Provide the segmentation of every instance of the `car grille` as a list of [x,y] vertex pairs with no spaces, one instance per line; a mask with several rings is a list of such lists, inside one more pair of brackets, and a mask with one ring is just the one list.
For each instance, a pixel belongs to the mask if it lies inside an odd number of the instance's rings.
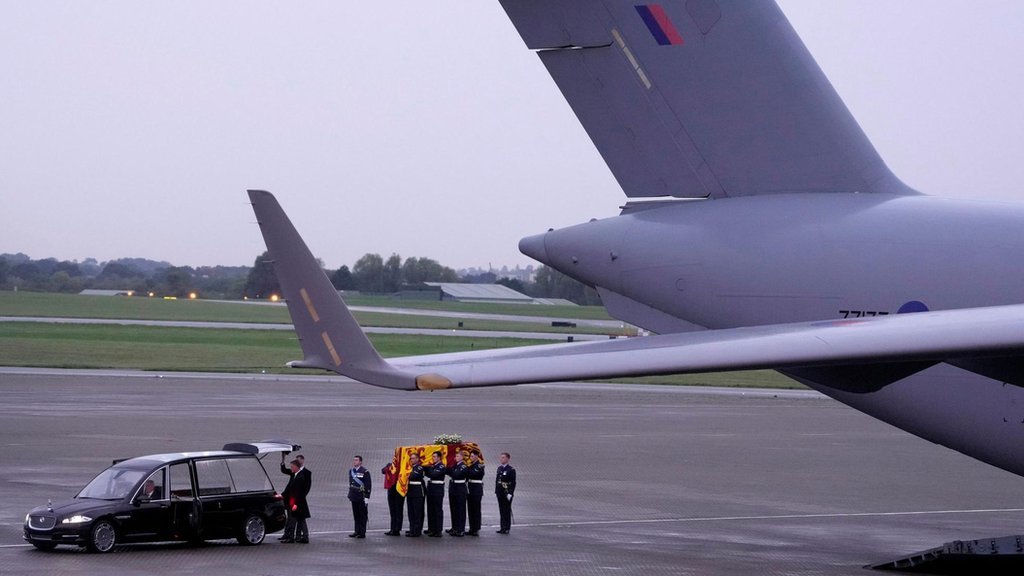
[[50,530],[56,525],[56,519],[54,516],[38,515],[31,515],[30,517],[29,526],[34,529],[41,530]]

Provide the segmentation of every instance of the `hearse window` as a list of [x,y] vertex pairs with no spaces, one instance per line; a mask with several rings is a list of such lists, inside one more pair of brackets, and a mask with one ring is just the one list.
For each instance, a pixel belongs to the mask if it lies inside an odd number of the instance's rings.
[[198,491],[200,497],[205,496],[228,494],[232,492],[232,485],[226,462],[222,459],[212,459],[208,460],[197,460],[195,463],[196,467]]
[[267,491],[272,489],[268,476],[259,461],[254,458],[231,458],[226,460],[236,492],[244,492]]
[[170,468],[170,494],[173,499],[193,499],[193,493],[188,465],[187,463],[174,464]]
[[168,497],[165,488],[165,468],[161,468],[150,475],[140,487],[136,497],[140,501],[155,501],[164,500]]
[[81,498],[112,500],[118,500],[130,496],[132,490],[145,474],[144,470],[111,467],[101,473],[88,484],[76,497]]

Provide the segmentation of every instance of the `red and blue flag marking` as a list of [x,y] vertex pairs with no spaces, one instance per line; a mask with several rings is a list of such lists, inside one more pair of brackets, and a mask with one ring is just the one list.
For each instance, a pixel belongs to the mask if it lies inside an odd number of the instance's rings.
[[660,4],[648,4],[646,5],[636,5],[635,8],[653,36],[659,45],[684,45],[684,40]]

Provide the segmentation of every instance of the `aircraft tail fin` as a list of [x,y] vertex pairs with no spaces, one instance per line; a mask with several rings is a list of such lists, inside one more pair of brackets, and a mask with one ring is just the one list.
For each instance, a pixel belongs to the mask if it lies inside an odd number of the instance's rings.
[[389,388],[414,389],[413,379],[394,368],[381,358],[302,239],[273,195],[265,191],[249,190],[248,193],[265,241],[304,355],[304,360],[288,363],[292,367],[325,369],[368,383]]
[[773,0],[668,0],[642,4],[635,0],[500,0],[528,47],[537,52],[628,197],[724,197],[786,192],[874,192],[896,194],[916,194],[891,173]]

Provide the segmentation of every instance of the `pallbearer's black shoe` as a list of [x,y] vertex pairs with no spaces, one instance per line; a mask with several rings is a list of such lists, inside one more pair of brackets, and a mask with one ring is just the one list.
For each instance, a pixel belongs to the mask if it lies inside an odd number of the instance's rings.
[[295,540],[291,538],[280,538],[279,541],[284,544],[293,543],[295,542]]
[[299,539],[294,541],[296,542],[294,543],[306,544],[310,543],[308,539]]
[[475,531],[470,531],[472,532],[466,532],[465,535],[468,536],[478,537],[479,536],[479,532]]
[[348,537],[352,538],[356,538],[358,535],[358,533],[353,532],[348,535]]
[[420,534],[406,533],[405,536],[408,537],[418,537],[422,536]]

